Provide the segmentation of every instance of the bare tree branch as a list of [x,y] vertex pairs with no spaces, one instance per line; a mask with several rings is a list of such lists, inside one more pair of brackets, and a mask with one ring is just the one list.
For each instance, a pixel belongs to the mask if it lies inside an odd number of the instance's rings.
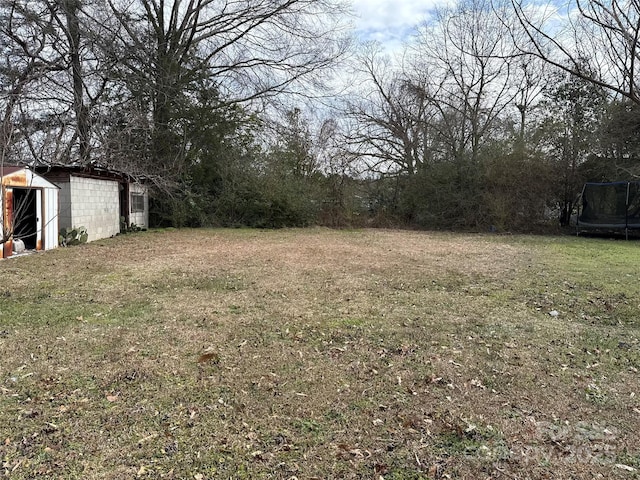
[[[526,42],[516,42],[521,52],[534,55],[557,68],[607,89],[640,105],[640,77],[637,71],[637,64],[640,59],[638,44],[640,33],[640,4],[635,1],[614,0],[609,2],[576,0],[569,3],[565,19],[558,19],[557,11],[548,11],[542,14],[536,14],[529,4],[522,0],[511,0],[511,5],[517,17],[519,24],[526,36]],[[564,21],[564,26],[560,28],[557,21]],[[581,45],[586,43],[588,50]]]

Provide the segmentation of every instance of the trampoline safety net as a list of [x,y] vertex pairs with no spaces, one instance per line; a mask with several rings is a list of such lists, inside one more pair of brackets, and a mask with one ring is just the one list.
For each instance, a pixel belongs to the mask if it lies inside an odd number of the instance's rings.
[[586,183],[583,188],[581,199],[581,209],[578,216],[578,226],[583,228],[604,229],[623,229],[640,228],[640,182],[614,182],[610,183]]

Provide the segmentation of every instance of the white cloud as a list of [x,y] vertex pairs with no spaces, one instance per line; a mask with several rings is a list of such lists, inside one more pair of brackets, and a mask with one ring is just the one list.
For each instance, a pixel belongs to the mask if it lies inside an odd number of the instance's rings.
[[414,32],[416,27],[426,20],[436,7],[451,3],[449,0],[353,0],[352,4],[357,17],[355,23],[356,33],[360,40],[365,41],[376,40],[390,50],[395,49]]

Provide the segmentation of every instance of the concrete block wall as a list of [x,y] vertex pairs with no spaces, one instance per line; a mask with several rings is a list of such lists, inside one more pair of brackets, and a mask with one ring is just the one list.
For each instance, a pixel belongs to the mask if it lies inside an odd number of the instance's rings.
[[89,241],[110,237],[119,233],[120,227],[119,185],[117,181],[70,176],[71,215],[72,228],[83,226],[87,228]]

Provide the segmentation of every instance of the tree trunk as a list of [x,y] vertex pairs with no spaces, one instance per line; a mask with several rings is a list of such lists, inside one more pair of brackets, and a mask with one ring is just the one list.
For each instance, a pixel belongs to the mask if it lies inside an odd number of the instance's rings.
[[69,44],[69,52],[72,71],[73,93],[74,103],[74,111],[76,119],[76,132],[79,144],[79,159],[82,164],[89,163],[89,142],[90,128],[88,110],[84,103],[84,90],[82,66],[82,62],[80,54],[80,43],[81,39],[79,17],[78,19],[79,0],[63,0],[63,7],[66,18],[67,33]]

